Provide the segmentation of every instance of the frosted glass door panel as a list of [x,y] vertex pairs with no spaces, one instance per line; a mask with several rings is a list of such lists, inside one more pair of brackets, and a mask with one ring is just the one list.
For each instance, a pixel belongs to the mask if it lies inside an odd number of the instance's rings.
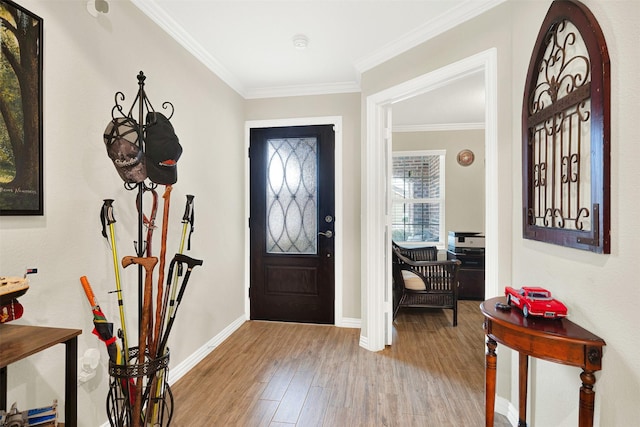
[[266,246],[267,253],[310,254],[316,254],[318,230],[317,225],[317,201],[318,171],[317,142],[316,138],[283,138],[283,139],[268,139],[266,198]]

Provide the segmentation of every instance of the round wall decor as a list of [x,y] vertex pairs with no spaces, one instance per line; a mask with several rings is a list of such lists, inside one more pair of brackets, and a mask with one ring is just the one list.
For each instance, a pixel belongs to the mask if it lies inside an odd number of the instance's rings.
[[460,151],[457,155],[457,161],[460,165],[464,166],[468,166],[472,164],[474,161],[474,154],[471,150],[467,149],[465,149]]

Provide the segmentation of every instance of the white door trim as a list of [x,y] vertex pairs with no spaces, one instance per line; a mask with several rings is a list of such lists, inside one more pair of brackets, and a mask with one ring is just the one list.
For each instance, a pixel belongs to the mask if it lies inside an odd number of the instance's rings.
[[250,204],[250,166],[248,154],[250,143],[250,128],[261,128],[318,125],[334,125],[335,134],[335,245],[335,326],[346,326],[343,317],[343,225],[343,196],[342,192],[343,186],[342,161],[342,116],[326,116],[324,117],[297,118],[245,121],[245,151],[247,155],[245,159],[245,211],[246,223],[245,234],[245,264],[244,268],[245,300],[245,319],[250,319],[249,281],[250,277],[250,237],[248,224]]
[[391,240],[391,231],[390,217],[387,212],[389,194],[387,173],[389,169],[385,133],[385,116],[393,104],[438,88],[465,76],[483,70],[485,77],[485,134],[486,222],[485,226],[486,240],[486,262],[485,279],[487,295],[497,295],[498,243],[499,228],[497,222],[498,201],[497,192],[498,185],[497,162],[498,157],[497,124],[497,50],[492,48],[367,97],[366,102],[366,141],[362,148],[362,187],[363,191],[361,241],[362,255],[361,278],[363,327],[361,331],[360,346],[372,351],[379,351],[385,348],[385,331],[392,320],[391,303],[386,296],[392,282],[390,254]]

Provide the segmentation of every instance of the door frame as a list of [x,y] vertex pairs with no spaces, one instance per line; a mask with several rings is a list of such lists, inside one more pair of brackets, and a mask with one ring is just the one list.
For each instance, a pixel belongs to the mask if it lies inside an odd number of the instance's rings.
[[245,216],[246,220],[245,237],[244,275],[245,295],[245,319],[250,320],[250,301],[249,297],[250,277],[250,232],[249,228],[250,204],[250,160],[248,155],[250,144],[250,129],[255,128],[287,127],[296,126],[325,125],[333,125],[335,134],[335,170],[334,174],[335,186],[334,192],[335,196],[335,224],[334,245],[335,275],[334,284],[335,288],[334,325],[339,326],[344,326],[343,311],[343,231],[342,227],[343,221],[343,196],[342,191],[343,187],[342,160],[342,116],[324,116],[318,117],[259,120],[245,121],[245,169],[244,173],[245,179]]
[[499,239],[498,210],[497,71],[497,48],[492,48],[366,97],[366,141],[362,149],[362,181],[363,201],[362,210],[368,214],[362,216],[361,241],[362,254],[361,277],[363,325],[360,338],[360,346],[372,351],[384,350],[387,339],[387,332],[392,322],[392,302],[388,297],[392,282],[391,261],[391,219],[387,212],[390,196],[388,175],[391,149],[389,141],[392,123],[387,123],[393,104],[438,88],[467,75],[482,70],[485,76],[485,230],[486,235],[485,296],[497,295],[498,271],[498,243]]

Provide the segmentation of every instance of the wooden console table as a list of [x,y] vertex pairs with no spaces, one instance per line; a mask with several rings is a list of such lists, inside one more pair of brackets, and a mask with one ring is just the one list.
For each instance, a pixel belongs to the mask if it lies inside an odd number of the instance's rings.
[[516,307],[508,311],[497,310],[495,306],[497,302],[506,303],[506,297],[498,297],[482,302],[480,308],[485,317],[484,329],[487,336],[486,371],[486,427],[493,427],[494,416],[497,356],[495,351],[498,342],[519,352],[519,427],[526,427],[527,382],[528,376],[528,355],[549,361],[582,368],[579,408],[579,427],[589,427],[593,425],[595,393],[593,389],[596,380],[594,372],[601,369],[602,352],[605,341],[567,319],[554,320],[535,317],[525,318]]
[[7,410],[7,366],[15,362],[60,343],[64,343],[66,348],[65,354],[65,427],[77,427],[77,336],[83,332],[79,329],[68,329],[22,325],[0,324],[0,409]]

